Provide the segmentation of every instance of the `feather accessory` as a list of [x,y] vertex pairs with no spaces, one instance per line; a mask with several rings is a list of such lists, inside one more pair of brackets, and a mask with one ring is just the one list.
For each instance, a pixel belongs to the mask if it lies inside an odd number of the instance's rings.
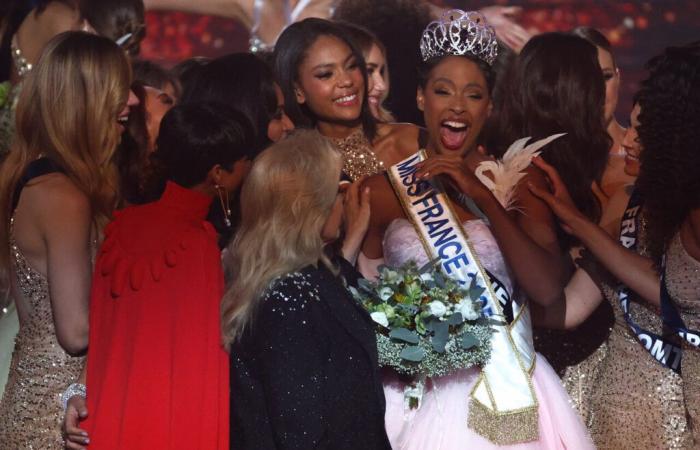
[[[500,160],[484,161],[479,164],[475,172],[476,176],[486,187],[490,189],[501,205],[507,210],[514,209],[516,187],[525,174],[524,170],[530,165],[532,159],[540,155],[540,149],[549,143],[567,133],[559,133],[526,145],[532,137],[527,137],[516,140],[508,149]],[[491,177],[485,174],[490,171]]]

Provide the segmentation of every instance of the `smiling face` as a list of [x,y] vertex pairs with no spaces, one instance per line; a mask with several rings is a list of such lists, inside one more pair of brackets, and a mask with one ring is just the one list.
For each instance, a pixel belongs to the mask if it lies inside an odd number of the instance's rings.
[[464,157],[474,146],[490,110],[490,98],[486,79],[483,72],[475,62],[465,57],[457,56],[448,56],[438,63],[430,72],[424,88],[419,87],[417,98],[418,107],[424,114],[425,124],[430,136],[430,144],[436,153]]
[[298,74],[298,81],[295,87],[295,94],[298,103],[306,105],[319,122],[347,124],[353,126],[359,122],[364,94],[364,79],[360,68],[349,46],[339,39],[331,36],[323,36],[319,37],[309,48],[306,56],[299,67]]
[[639,104],[636,103],[630,115],[630,126],[626,131],[624,138],[622,142],[622,146],[625,152],[625,162],[624,171],[627,175],[634,176],[638,176],[639,174],[640,164],[639,157],[642,150],[637,129],[640,125],[639,116],[641,110]]
[[389,87],[387,74],[385,57],[380,48],[374,43],[366,57],[366,61],[368,76],[368,99],[370,110],[375,118],[380,118],[380,114],[379,108],[382,102],[386,98]]
[[126,125],[127,125],[131,108],[139,104],[139,100],[138,98],[130,88],[126,104],[120,113],[117,118],[117,126],[120,134],[126,130]]
[[606,91],[604,111],[604,118],[606,126],[613,120],[614,115],[618,100],[619,94],[620,76],[619,71],[614,62],[611,53],[599,47],[597,48],[598,56],[598,60],[603,73]]

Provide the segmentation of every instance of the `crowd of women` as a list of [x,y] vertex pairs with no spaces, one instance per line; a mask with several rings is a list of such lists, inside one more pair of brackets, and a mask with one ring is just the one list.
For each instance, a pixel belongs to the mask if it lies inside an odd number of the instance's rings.
[[[392,51],[365,27],[361,8],[340,5],[333,20],[309,18],[286,27],[271,53],[237,53],[214,59],[194,58],[167,70],[135,56],[145,31],[143,3],[138,0],[50,0],[6,17],[0,29],[6,66],[0,99],[0,268],[5,302],[0,319],[0,381],[7,379],[0,402],[0,449],[418,449],[691,449],[700,446],[700,156],[700,42],[671,47],[649,61],[626,129],[615,117],[620,73],[605,35],[591,28],[533,36],[517,54],[502,45],[481,13],[452,10],[422,27],[411,51],[419,55],[417,85],[406,92],[422,115],[421,125],[396,122],[384,103],[389,91],[387,58]],[[407,408],[403,394],[412,381],[378,365],[376,324],[347,290],[364,278],[375,279],[379,267],[431,261],[428,234],[414,219],[419,214],[446,222],[460,229],[481,268],[502,287],[509,342],[495,324],[494,352],[488,364],[428,380],[420,408]],[[405,194],[430,182],[440,192],[410,204]]]

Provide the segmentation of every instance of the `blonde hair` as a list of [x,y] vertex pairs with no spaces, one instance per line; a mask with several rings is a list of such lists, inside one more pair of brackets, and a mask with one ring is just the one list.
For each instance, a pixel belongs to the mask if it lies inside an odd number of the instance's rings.
[[37,64],[24,80],[16,112],[16,131],[11,149],[0,170],[0,268],[6,271],[9,266],[9,220],[12,213],[12,198],[19,179],[31,162],[42,156],[50,158],[89,199],[93,219],[99,230],[109,219],[117,200],[117,175],[113,157],[120,138],[117,119],[127,102],[131,77],[131,70],[125,53],[107,38],[81,32],[66,32],[56,36],[47,44]]
[[336,198],[341,168],[341,157],[331,143],[317,132],[310,130],[298,130],[290,136],[266,149],[257,157],[241,191],[241,225],[230,247],[231,284],[223,298],[221,308],[223,337],[227,349],[241,335],[250,322],[256,305],[274,279],[320,261],[330,264],[324,257],[321,231]]

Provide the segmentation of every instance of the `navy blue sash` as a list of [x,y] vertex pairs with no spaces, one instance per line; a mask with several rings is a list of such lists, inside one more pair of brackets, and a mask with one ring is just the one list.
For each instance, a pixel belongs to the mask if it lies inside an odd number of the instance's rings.
[[[682,348],[665,338],[642,328],[634,322],[631,314],[630,289],[622,283],[617,286],[618,297],[625,321],[637,339],[657,362],[679,374],[681,370]],[[619,242],[625,247],[633,251],[637,251],[639,223],[640,214],[643,202],[638,192],[634,191],[631,196],[626,210],[622,218]],[[662,293],[665,285],[662,281]],[[662,301],[662,314],[663,312],[663,299]]]

